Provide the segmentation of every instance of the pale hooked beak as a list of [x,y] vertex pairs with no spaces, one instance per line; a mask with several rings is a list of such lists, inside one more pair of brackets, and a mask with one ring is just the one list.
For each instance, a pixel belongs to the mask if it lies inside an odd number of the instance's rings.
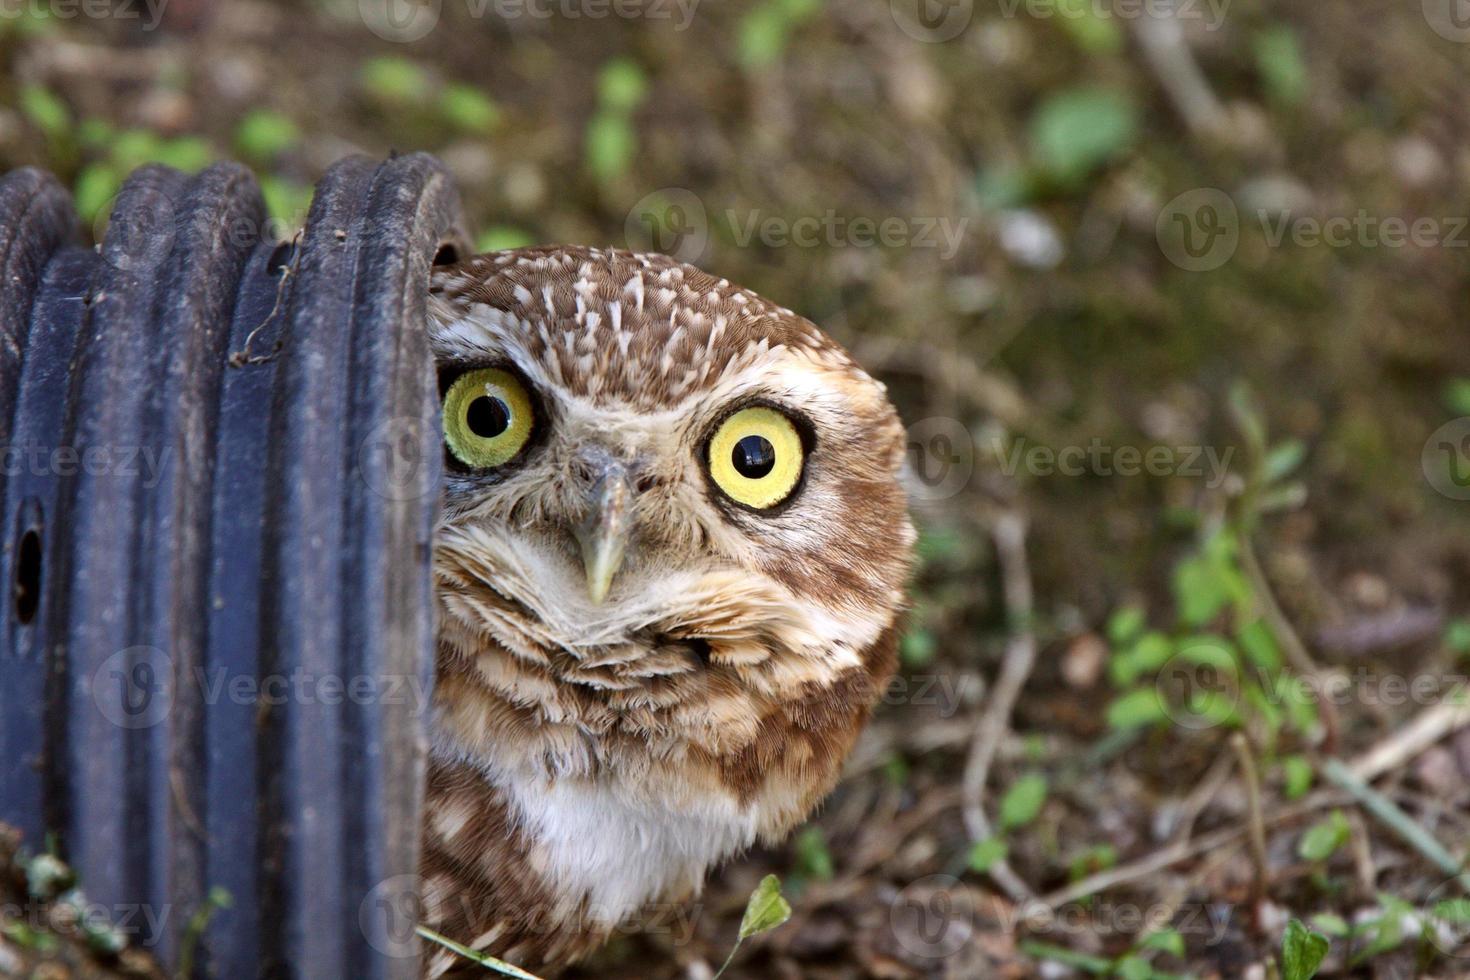
[[614,577],[622,565],[629,533],[633,489],[625,466],[618,462],[609,461],[591,490],[588,516],[576,531],[586,572],[589,597],[594,604],[601,604],[609,594]]

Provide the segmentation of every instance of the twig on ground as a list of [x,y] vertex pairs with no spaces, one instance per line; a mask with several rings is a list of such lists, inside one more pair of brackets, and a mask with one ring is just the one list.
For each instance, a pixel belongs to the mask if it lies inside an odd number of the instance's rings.
[[[1309,653],[1295,628],[1276,600],[1273,589],[1256,555],[1249,531],[1240,534],[1239,556],[1242,568],[1261,607],[1261,612],[1272,632],[1280,642],[1287,659],[1296,670],[1307,678],[1317,679],[1322,671]],[[1336,746],[1341,724],[1335,705],[1330,698],[1317,698],[1317,702],[1325,731],[1323,751],[1331,753]]]
[[1205,775],[1179,806],[1173,829],[1169,836],[1170,840],[1176,842],[1187,841],[1193,832],[1194,825],[1200,815],[1210,804],[1228,779],[1235,766],[1235,756],[1223,752],[1218,755]]
[[[997,517],[992,531],[1002,575],[1005,605],[1010,632],[1002,667],[973,738],[962,781],[963,815],[966,828],[972,840],[979,841],[991,837],[992,831],[984,810],[983,800],[988,774],[998,746],[1009,726],[1012,710],[1035,662],[1036,646],[1032,623],[1032,589],[1026,554],[1026,528],[1024,519],[1015,511],[1005,511]],[[989,876],[1016,903],[1034,902],[1034,893],[1003,859],[991,865]]]
[[1138,18],[1133,22],[1134,32],[1146,62],[1155,75],[1170,101],[1192,131],[1197,134],[1222,131],[1225,113],[1188,45],[1178,19],[1172,16]]
[[1347,792],[1371,815],[1447,875],[1460,877],[1462,887],[1470,881],[1470,875],[1461,876],[1463,863],[1454,857],[1436,838],[1406,814],[1387,797],[1375,790],[1338,759],[1328,758],[1321,763],[1322,774],[1329,781]]
[[[1176,842],[1135,861],[1105,870],[1043,896],[1039,900],[1044,904],[1055,909],[1154,874],[1182,861],[1230,844],[1245,835],[1244,827],[1227,827],[1188,841]],[[1342,805],[1351,801],[1351,797],[1344,793],[1320,791],[1297,803],[1265,815],[1262,822],[1269,826],[1298,819],[1323,808]]]
[[1258,909],[1265,896],[1269,877],[1269,861],[1266,848],[1265,829],[1258,772],[1248,740],[1242,732],[1236,732],[1230,740],[1245,787],[1247,800],[1249,841],[1253,867],[1252,903],[1253,909]]
[[1349,772],[1358,779],[1367,782],[1386,772],[1397,769],[1455,731],[1470,726],[1470,704],[1463,700],[1449,700],[1438,704],[1420,713],[1416,718],[1347,766]]

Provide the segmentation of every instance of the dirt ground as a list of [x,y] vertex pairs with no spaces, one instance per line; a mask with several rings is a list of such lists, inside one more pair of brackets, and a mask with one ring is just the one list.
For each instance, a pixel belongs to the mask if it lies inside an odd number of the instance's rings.
[[428,149],[455,172],[482,248],[568,241],[669,250],[812,317],[887,383],[912,431],[922,552],[903,664],[837,793],[787,847],[753,852],[718,875],[688,918],[614,943],[576,977],[710,977],[729,951],[747,898],[765,873],[778,874],[795,911],[789,924],[745,942],[725,977],[1293,977],[1282,939],[1293,919],[1329,942],[1321,977],[1470,977],[1459,868],[1470,844],[1470,729],[1450,705],[1470,670],[1470,238],[1470,38],[1441,2],[1232,0],[1183,4],[1170,20],[1157,2],[957,0],[944,8],[862,0],[674,3],[628,2],[624,16],[593,17],[587,0],[531,8],[444,0],[434,29],[416,40],[373,18],[374,3],[173,0],[155,31],[119,17],[0,17],[0,163],[58,172],[99,228],[120,174],[149,158],[193,168],[229,156],[256,166],[284,230],[300,222],[312,182],[344,153]]

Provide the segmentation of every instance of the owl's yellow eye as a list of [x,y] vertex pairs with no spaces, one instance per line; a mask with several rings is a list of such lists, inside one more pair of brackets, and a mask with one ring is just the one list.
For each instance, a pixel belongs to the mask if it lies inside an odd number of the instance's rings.
[[802,440],[791,420],[776,410],[766,407],[751,407],[736,412],[721,424],[709,443],[708,460],[710,475],[717,486],[735,502],[759,510],[776,506],[790,496],[800,479],[805,461]]
[[443,424],[446,443],[457,460],[472,468],[484,469],[502,466],[516,457],[529,441],[534,423],[531,397],[524,384],[513,374],[497,368],[468,370],[453,382],[445,395],[443,405]]

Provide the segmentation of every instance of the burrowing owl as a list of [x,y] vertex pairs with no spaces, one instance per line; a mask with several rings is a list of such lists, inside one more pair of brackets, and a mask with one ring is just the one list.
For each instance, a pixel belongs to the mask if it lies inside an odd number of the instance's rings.
[[[891,667],[914,534],[899,481],[905,437],[883,389],[810,322],[730,283],[660,255],[568,247],[496,252],[435,272],[429,328],[440,373],[446,458],[446,503],[434,557],[440,613],[434,735],[422,871],[425,921],[455,940],[529,968],[552,967],[580,958],[617,929],[697,893],[708,870],[756,841],[779,841],[828,792]],[[454,958],[437,948],[427,951],[431,976],[449,970]]]

